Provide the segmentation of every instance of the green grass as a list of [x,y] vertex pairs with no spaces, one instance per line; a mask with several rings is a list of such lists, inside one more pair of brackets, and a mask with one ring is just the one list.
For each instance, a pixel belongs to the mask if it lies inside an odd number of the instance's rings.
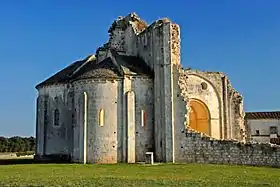
[[109,186],[128,187],[133,186],[137,187],[144,186],[209,186],[217,187],[222,186],[252,186],[256,187],[261,186],[280,186],[280,169],[274,168],[247,167],[243,166],[209,165],[190,164],[180,165],[173,165],[169,164],[149,166],[145,165],[130,165],[126,164],[108,165],[99,165],[95,164],[91,165],[67,164],[18,164],[14,165],[0,165],[0,186],[86,186]]

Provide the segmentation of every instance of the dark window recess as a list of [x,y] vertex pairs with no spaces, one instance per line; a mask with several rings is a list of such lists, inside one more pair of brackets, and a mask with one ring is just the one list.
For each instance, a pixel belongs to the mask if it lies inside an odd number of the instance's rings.
[[207,88],[207,83],[203,82],[202,81],[201,86],[202,90],[206,90]]
[[60,110],[56,109],[54,111],[54,126],[59,126],[59,119],[60,121],[59,116],[59,111]]
[[73,112],[72,117],[72,124],[75,124],[75,116]]
[[278,130],[276,126],[271,126],[270,129],[270,134],[278,134]]
[[260,134],[259,130],[256,130],[256,135],[260,135]]

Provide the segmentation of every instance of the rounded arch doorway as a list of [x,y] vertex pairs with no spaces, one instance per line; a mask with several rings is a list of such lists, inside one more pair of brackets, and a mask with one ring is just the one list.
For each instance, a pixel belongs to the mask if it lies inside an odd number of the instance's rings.
[[191,111],[189,111],[189,127],[194,130],[201,132],[210,136],[210,113],[208,108],[206,104],[203,102],[199,100],[195,99],[190,99],[189,104]]

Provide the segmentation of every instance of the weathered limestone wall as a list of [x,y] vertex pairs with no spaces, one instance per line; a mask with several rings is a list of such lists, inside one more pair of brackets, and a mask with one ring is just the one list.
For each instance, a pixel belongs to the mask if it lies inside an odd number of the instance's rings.
[[[180,47],[177,46],[180,44],[180,35],[178,26],[172,23],[167,19],[163,19],[157,21],[152,24],[145,30],[137,36],[137,45],[138,53],[137,55],[144,59],[147,64],[154,70],[154,115],[157,116],[154,121],[155,127],[155,157],[157,161],[173,162],[174,154],[174,115],[175,109],[172,100],[174,95],[173,84],[174,86],[173,72],[174,64],[180,63]],[[172,47],[174,47],[174,53],[172,53]],[[177,34],[172,35],[176,30]],[[176,53],[176,56],[172,55]]]
[[[87,163],[117,163],[117,136],[119,136],[117,129],[118,127],[118,118],[117,120],[118,112],[118,103],[121,103],[120,98],[118,95],[121,86],[121,82],[116,80],[109,81],[101,80],[95,80],[80,80],[73,83],[74,84],[75,106],[80,106],[79,101],[80,96],[85,92],[87,93],[87,106],[88,104],[87,113],[87,151],[86,153]],[[83,139],[81,138],[83,135],[83,120],[78,119],[78,123],[75,125],[74,132],[75,137],[74,142],[75,157],[74,158],[75,161],[80,161],[83,154],[81,154],[83,145]],[[104,122],[103,126],[100,126],[99,120],[101,108],[104,112],[104,116],[103,118]],[[80,108],[76,108],[76,116],[79,116],[81,111],[84,109]]]
[[[124,81],[120,80],[96,80],[92,79],[75,81],[72,85],[56,85],[44,87],[39,90],[39,96],[37,100],[37,125],[36,132],[38,136],[36,151],[38,155],[53,154],[71,154],[73,162],[83,162],[84,155],[87,163],[106,163],[127,162],[128,149],[133,148],[132,154],[136,161],[144,161],[144,157],[146,152],[154,148],[153,139],[154,132],[153,125],[154,116],[153,103],[153,79],[146,77],[126,77]],[[126,96],[129,91],[136,92],[134,104],[136,109],[131,112],[135,113],[135,118],[133,123],[135,127],[133,133],[135,137],[134,144],[129,140],[128,133],[128,124],[127,119],[128,113],[131,109],[127,109],[127,100]],[[53,114],[55,109],[59,109],[61,126],[55,127],[53,125],[54,118]],[[99,126],[99,113],[102,108],[104,111],[104,126]],[[85,106],[84,94],[88,95]],[[145,114],[145,118],[142,118],[142,109]],[[44,134],[48,135],[45,144]],[[44,128],[45,120],[47,120],[47,126]],[[49,136],[54,133],[56,136]],[[44,117],[46,111],[46,119]],[[85,129],[87,133],[84,134]]]
[[[37,112],[38,117],[37,124],[38,130],[37,128],[38,137],[37,152],[39,155],[52,154],[72,154],[72,140],[73,136],[71,122],[71,109],[72,105],[71,92],[71,87],[68,85],[58,85],[46,86],[39,89]],[[57,108],[59,112],[59,125],[55,126],[54,123],[54,112]]]
[[145,160],[145,153],[148,151],[154,151],[154,129],[153,124],[154,118],[153,95],[153,80],[149,78],[139,77],[137,77],[132,79],[132,90],[134,91],[135,95],[135,138],[136,154],[135,152],[137,162],[144,162]]
[[127,163],[135,163],[136,158],[135,151],[136,153],[135,138],[135,130],[136,126],[135,121],[135,92],[133,91],[128,91],[126,94],[126,99],[127,103],[126,107],[127,107],[126,117],[127,125],[127,135],[126,133],[127,141]]
[[[149,26],[135,14],[131,14],[123,18],[121,17],[113,23],[109,30],[110,37],[108,42],[102,47],[97,50],[97,61],[99,61],[105,57],[108,50],[108,48],[113,49],[118,52],[128,55],[139,56],[154,70],[154,115],[158,117],[154,119],[155,127],[155,132],[157,132],[154,136],[156,137],[155,142],[155,156],[157,161],[173,161],[174,155],[174,121],[175,109],[173,105],[172,99],[175,92],[173,88],[174,83],[177,84],[173,79],[173,64],[177,65],[180,64],[180,30],[178,25],[172,23],[167,19],[163,19],[156,21]],[[125,77],[124,84],[124,91],[131,84]],[[128,146],[126,141],[123,141],[123,146],[128,147],[132,145],[132,140]],[[123,160],[127,160],[126,155],[123,153]]]
[[[227,78],[221,73],[194,71],[184,71],[180,65],[180,30],[178,25],[172,23],[167,19],[158,20],[149,26],[134,14],[130,14],[129,16],[116,20],[109,29],[110,40],[96,51],[97,63],[107,57],[112,57],[111,50],[123,54],[141,57],[154,70],[154,79],[124,75],[123,79],[107,80],[78,80],[71,84],[47,86],[39,89],[37,112],[37,129],[36,133],[38,138],[36,150],[37,154],[72,154],[74,162],[92,162],[107,163],[144,161],[145,151],[154,151],[156,161],[172,162],[185,157],[186,137],[181,135],[187,131],[189,109],[188,102],[192,99],[199,99],[208,106],[211,118],[211,136],[218,139],[244,139],[243,102],[239,93],[233,89]],[[57,127],[53,126],[55,109],[60,110],[60,123]],[[100,125],[99,120],[104,113],[104,124]],[[201,83],[205,83],[207,89],[202,89]]]
[[[226,140],[218,140],[211,137],[205,136],[204,134],[196,132],[185,126],[188,122],[188,116],[186,115],[185,123],[177,124],[175,129],[176,133],[176,147],[175,162],[192,163],[199,163],[222,164],[229,164],[248,165],[267,166],[271,166],[280,167],[279,161],[280,155],[280,146],[269,144],[256,144],[244,143],[240,141]],[[188,74],[183,69],[179,69],[179,73],[178,84],[181,90],[181,95],[186,102],[188,99],[188,87],[186,81]],[[188,104],[185,106],[187,111],[188,108]],[[242,107],[241,103],[236,105]],[[236,126],[239,126],[238,122]],[[238,109],[241,111],[243,109]]]
[[184,155],[181,155],[181,142],[184,142],[185,138],[182,134],[183,132],[184,134],[187,125],[188,117],[188,103],[187,90],[182,90],[180,85],[185,85],[185,87],[187,83],[185,80],[186,77],[182,78],[182,73],[181,73],[183,70],[181,66],[174,66],[174,100],[173,98],[174,107],[176,110],[174,114],[174,161],[176,162],[177,158],[180,158]]
[[136,33],[135,33],[133,28],[131,24],[125,31],[124,36],[124,46],[126,55],[136,56],[137,52],[136,47]]
[[184,142],[181,142],[181,157],[176,158],[176,162],[192,163],[219,164],[231,164],[244,165],[267,166],[280,167],[280,146],[270,144],[246,143],[228,140],[213,140],[198,133],[192,132],[187,132],[186,134],[182,133],[182,136],[185,136]]
[[193,99],[201,101],[207,105],[211,118],[211,128],[210,126],[211,133],[211,137],[218,139],[233,139],[245,141],[246,134],[246,130],[244,122],[243,100],[241,95],[232,87],[228,79],[223,73],[219,72],[207,72],[195,70],[185,70],[181,72],[183,73],[185,78],[181,81],[185,83],[184,87],[187,89],[187,96],[186,96],[189,100]]
[[201,101],[205,104],[206,104],[210,114],[210,125],[211,123],[210,132],[210,136],[219,139],[221,138],[221,119],[222,121],[221,112],[221,107],[219,93],[213,85],[214,84],[205,78],[196,74],[192,74],[190,71],[187,76],[189,77],[186,79],[188,95],[189,100],[196,100]]
[[232,87],[229,81],[228,81],[227,85],[228,94],[227,92],[228,101],[229,107],[228,105],[229,113],[229,119],[228,136],[229,138],[239,140],[246,141],[248,132],[246,131],[247,129],[245,126],[245,122],[244,120],[245,114],[243,106],[243,99],[241,95]]
[[[154,114],[156,117],[154,121],[156,134],[154,135],[155,139],[155,156],[157,161],[173,161],[174,153],[174,117],[175,109],[172,100],[174,93],[173,87],[174,83],[173,76],[173,65],[176,64],[176,65],[180,64],[180,33],[179,26],[171,23],[168,19],[163,19],[156,21],[149,26],[135,14],[130,14],[124,18],[120,17],[114,22],[108,31],[110,35],[109,41],[97,50],[97,60],[98,62],[108,56],[108,49],[112,49],[121,54],[123,54],[141,57],[154,71]],[[131,81],[126,78],[124,80],[124,95],[128,91],[131,84]],[[133,145],[134,139],[132,136],[133,141],[122,141],[123,149],[128,148]],[[123,153],[122,160],[128,160],[126,153]],[[125,128],[128,127],[126,123]]]
[[[82,118],[84,111],[81,102],[81,98],[84,92],[87,93],[88,101],[87,106],[87,149],[86,153],[87,163],[107,163],[126,162],[129,158],[131,161],[131,156],[128,155],[128,152],[136,157],[136,161],[144,161],[144,156],[146,151],[153,148],[153,101],[153,80],[148,78],[140,77],[125,78],[125,81],[119,80],[84,80],[74,81],[74,86],[75,106],[79,106],[74,109],[77,123],[74,126],[74,154],[73,161],[77,162],[81,162],[83,158],[83,131],[84,119]],[[135,106],[135,111],[127,108],[127,93],[132,91],[135,93],[135,101],[133,101]],[[129,111],[134,112],[135,118],[133,123],[135,127],[135,130],[132,129],[128,130],[130,124],[127,120],[131,114]],[[99,113],[102,108],[104,111],[104,126],[99,126]],[[143,128],[141,124],[142,120],[141,110],[146,111],[146,126]],[[129,136],[129,132],[135,135],[135,138]]]
[[116,20],[113,23],[108,32],[109,32],[110,37],[109,38],[108,47],[117,51],[125,53],[127,55],[136,56],[137,54],[137,34],[138,34],[144,30],[147,26],[148,25],[135,14],[133,13],[125,17],[120,17]]
[[40,156],[44,154],[44,119],[44,97],[42,95],[38,95],[36,102],[36,145],[35,154]]
[[155,159],[158,161],[164,161],[163,151],[164,143],[162,139],[162,133],[164,132],[163,125],[164,127],[163,117],[163,113],[162,108],[160,102],[161,93],[163,89],[163,86],[160,89],[159,84],[163,85],[162,79],[160,79],[160,76],[163,76],[162,73],[159,73],[159,68],[155,65],[157,64],[159,65],[161,61],[164,61],[163,56],[163,50],[156,50],[158,45],[158,49],[163,49],[163,33],[162,27],[155,27],[155,29],[151,26],[143,32],[139,34],[137,38],[138,54],[151,68],[153,68],[155,73],[154,78],[154,115],[157,116],[154,120],[154,125],[155,125],[154,129],[156,133],[154,136],[155,138]]
[[171,54],[171,60],[172,64],[171,69],[172,78],[171,82],[172,94],[171,100],[172,98],[173,110],[174,110],[171,117],[172,117],[174,123],[173,123],[171,127],[172,137],[172,146],[173,157],[172,161],[175,162],[177,156],[180,156],[178,148],[181,141],[182,136],[180,136],[181,131],[184,131],[186,123],[186,117],[188,113],[187,104],[187,97],[183,97],[183,94],[181,94],[181,89],[179,86],[180,71],[182,70],[181,62],[180,45],[181,40],[180,37],[180,30],[179,25],[175,24],[172,24],[171,27],[171,44],[170,42],[171,48],[170,46]]
[[135,148],[135,138],[133,142],[128,142],[128,131],[127,129],[128,125],[127,116],[128,112],[127,103],[128,98],[127,97],[127,93],[131,92],[132,90],[132,77],[130,76],[125,76],[123,82],[123,87],[121,91],[122,95],[122,105],[119,105],[120,109],[120,110],[122,113],[119,125],[118,130],[120,136],[118,136],[118,153],[119,157],[118,161],[121,162],[126,162],[131,159],[128,159],[128,155],[127,150],[128,150],[128,146],[134,146]]

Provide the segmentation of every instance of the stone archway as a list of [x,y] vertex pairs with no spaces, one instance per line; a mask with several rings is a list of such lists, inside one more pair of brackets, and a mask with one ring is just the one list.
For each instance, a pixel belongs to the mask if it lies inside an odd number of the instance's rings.
[[204,133],[210,136],[210,115],[208,107],[207,108],[206,104],[199,100],[195,99],[191,99],[189,102],[189,104],[191,111],[189,111],[189,127],[194,130]]

